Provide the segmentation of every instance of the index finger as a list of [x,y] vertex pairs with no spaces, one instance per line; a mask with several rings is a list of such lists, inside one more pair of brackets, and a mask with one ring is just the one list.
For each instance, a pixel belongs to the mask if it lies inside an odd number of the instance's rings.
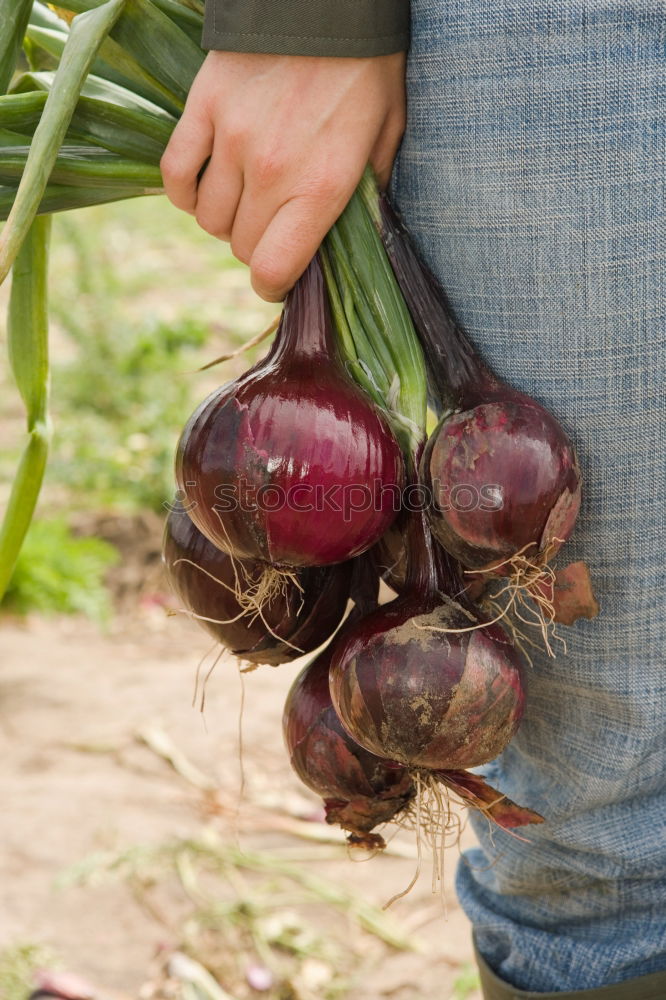
[[170,201],[178,208],[194,214],[197,198],[197,189],[200,173],[213,151],[214,137],[214,127],[211,118],[198,107],[194,107],[190,110],[186,109],[175,129],[161,160],[160,165],[166,194]]
[[268,301],[281,301],[305,270],[317,251],[326,234],[343,210],[356,185],[352,182],[347,193],[341,192],[335,197],[324,198],[320,196],[296,195],[282,204],[270,222],[256,246],[249,262],[253,287],[259,296]]

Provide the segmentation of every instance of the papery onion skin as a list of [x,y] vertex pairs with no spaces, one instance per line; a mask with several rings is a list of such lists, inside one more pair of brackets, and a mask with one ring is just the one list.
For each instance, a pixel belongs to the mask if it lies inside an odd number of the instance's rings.
[[401,451],[384,417],[345,372],[337,354],[322,275],[316,258],[287,298],[274,348],[266,361],[235,382],[217,389],[194,413],[183,432],[176,456],[176,479],[192,508],[190,515],[201,531],[215,544],[241,558],[262,560],[276,566],[294,567],[323,565],[346,560],[370,548],[396,517],[405,472]]
[[205,538],[185,512],[176,510],[170,513],[165,526],[163,545],[163,558],[168,581],[186,609],[194,613],[200,625],[232,653],[252,663],[274,665],[290,661],[317,648],[334,632],[343,617],[350,592],[352,565],[345,562],[328,567],[305,569],[297,574],[297,583],[288,579],[283,580],[280,591],[262,606],[261,615],[249,610],[245,612],[235,593],[238,583],[259,582],[265,569],[261,563],[235,561]]
[[414,794],[413,780],[403,767],[388,764],[359,746],[344,729],[331,703],[328,674],[331,652],[330,646],[304,669],[296,679],[289,693],[283,716],[283,732],[292,767],[303,782],[324,799],[327,823],[336,824],[358,836],[369,833],[375,826],[389,821],[404,809]]
[[413,768],[444,770],[474,767],[492,760],[504,749],[518,728],[525,703],[525,683],[520,658],[500,626],[495,624],[459,633],[444,633],[445,629],[468,629],[474,623],[463,609],[450,600],[427,603],[415,596],[397,599],[343,632],[335,644],[330,673],[331,698],[336,711],[350,736],[371,752]]
[[420,466],[421,480],[434,497],[429,512],[431,530],[441,545],[469,569],[483,570],[520,552],[536,563],[551,558],[571,534],[579,511],[581,499],[581,479],[579,467],[570,441],[557,421],[543,407],[510,396],[500,402],[489,402],[444,419],[429,438]]

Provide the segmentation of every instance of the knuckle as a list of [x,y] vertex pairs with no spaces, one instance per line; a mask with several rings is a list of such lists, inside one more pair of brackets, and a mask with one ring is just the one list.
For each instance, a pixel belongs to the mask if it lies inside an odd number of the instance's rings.
[[341,192],[343,185],[341,179],[337,176],[327,172],[320,175],[314,182],[313,193],[317,199],[328,204],[329,203],[341,200]]
[[[309,181],[306,195],[311,204],[342,209],[346,200],[347,180],[336,173],[324,171],[312,176]],[[353,190],[353,184],[349,190]]]
[[247,119],[244,119],[235,114],[227,114],[223,122],[222,129],[226,146],[229,151],[238,154],[242,152],[246,145],[249,134],[249,124]]
[[252,170],[257,185],[262,188],[266,188],[271,186],[285,175],[287,168],[287,160],[284,152],[275,147],[273,148],[267,148],[258,153],[254,162]]
[[188,173],[185,168],[182,162],[182,158],[175,153],[168,147],[163,154],[160,161],[160,168],[164,181],[168,183],[177,183],[185,181]]

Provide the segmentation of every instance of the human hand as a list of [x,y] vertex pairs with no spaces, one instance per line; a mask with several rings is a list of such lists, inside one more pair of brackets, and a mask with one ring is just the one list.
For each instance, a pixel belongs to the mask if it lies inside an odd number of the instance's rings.
[[204,230],[229,243],[235,256],[250,266],[252,284],[259,295],[270,301],[280,301],[307,267],[326,233],[348,202],[368,161],[373,165],[381,185],[387,184],[404,127],[404,53],[370,58],[337,58],[210,52],[193,84],[182,117],[161,160],[165,191],[174,205],[194,215]]

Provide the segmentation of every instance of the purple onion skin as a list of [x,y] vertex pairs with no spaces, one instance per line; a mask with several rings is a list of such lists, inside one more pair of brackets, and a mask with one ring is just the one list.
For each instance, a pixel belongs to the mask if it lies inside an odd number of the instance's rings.
[[488,762],[504,749],[518,728],[525,702],[525,685],[520,658],[501,627],[495,624],[465,632],[443,634],[441,628],[468,628],[473,623],[461,608],[441,598],[413,594],[398,598],[344,631],[335,642],[330,672],[330,685],[333,704],[348,734],[370,752],[409,767],[436,770],[464,769]]
[[327,822],[338,824],[358,836],[369,833],[376,825],[387,822],[403,809],[414,794],[413,782],[407,771],[398,765],[385,762],[362,748],[345,731],[331,703],[328,678],[331,653],[330,646],[305,668],[296,679],[289,693],[283,715],[283,733],[292,766],[303,783],[325,800]]
[[[244,613],[235,595],[236,575],[231,557],[217,548],[205,538],[184,512],[172,511],[166,521],[163,545],[163,559],[170,586],[186,608],[196,614],[216,621],[199,620],[199,624],[226,648],[239,657],[252,663],[274,665],[290,661],[317,648],[330,637],[340,623],[346,608],[351,586],[352,563],[342,563],[327,567],[304,569],[297,574],[302,591],[292,581],[285,581],[282,592],[264,605],[261,616]],[[254,583],[260,580],[265,567],[260,563],[237,563],[238,576],[242,579],[245,572]]]
[[[414,248],[407,230],[385,195],[380,195],[381,234],[397,280],[407,303],[426,357],[432,394],[437,408],[447,414],[431,437],[420,467],[422,482],[433,490],[439,511],[434,506],[430,525],[439,542],[469,569],[484,570],[490,564],[507,559],[529,544],[528,556],[536,561],[550,559],[571,533],[580,507],[581,476],[573,445],[556,419],[535,400],[504,383],[485,364],[457,322],[442,288]],[[451,492],[462,486],[473,486],[475,497],[481,497],[481,488],[500,487],[502,509],[488,511],[477,504],[470,510],[443,510]]]
[[[209,541],[239,557],[287,567],[316,566],[344,561],[369,549],[396,517],[395,497],[404,481],[404,466],[400,449],[385,420],[360,388],[348,377],[337,354],[322,274],[316,258],[287,298],[275,344],[267,360],[235,382],[217,389],[190,418],[181,438],[176,455],[176,476],[179,487],[193,506],[191,517]],[[253,493],[264,488],[254,509],[242,501],[244,483]]]
[[571,534],[579,511],[581,498],[581,476],[574,450],[559,423],[542,407],[529,400],[510,396],[499,401],[485,403],[442,420],[428,441],[420,466],[421,481],[432,491],[433,503],[429,510],[431,530],[442,546],[469,569],[486,570],[523,550],[528,558],[536,562],[549,560]]

